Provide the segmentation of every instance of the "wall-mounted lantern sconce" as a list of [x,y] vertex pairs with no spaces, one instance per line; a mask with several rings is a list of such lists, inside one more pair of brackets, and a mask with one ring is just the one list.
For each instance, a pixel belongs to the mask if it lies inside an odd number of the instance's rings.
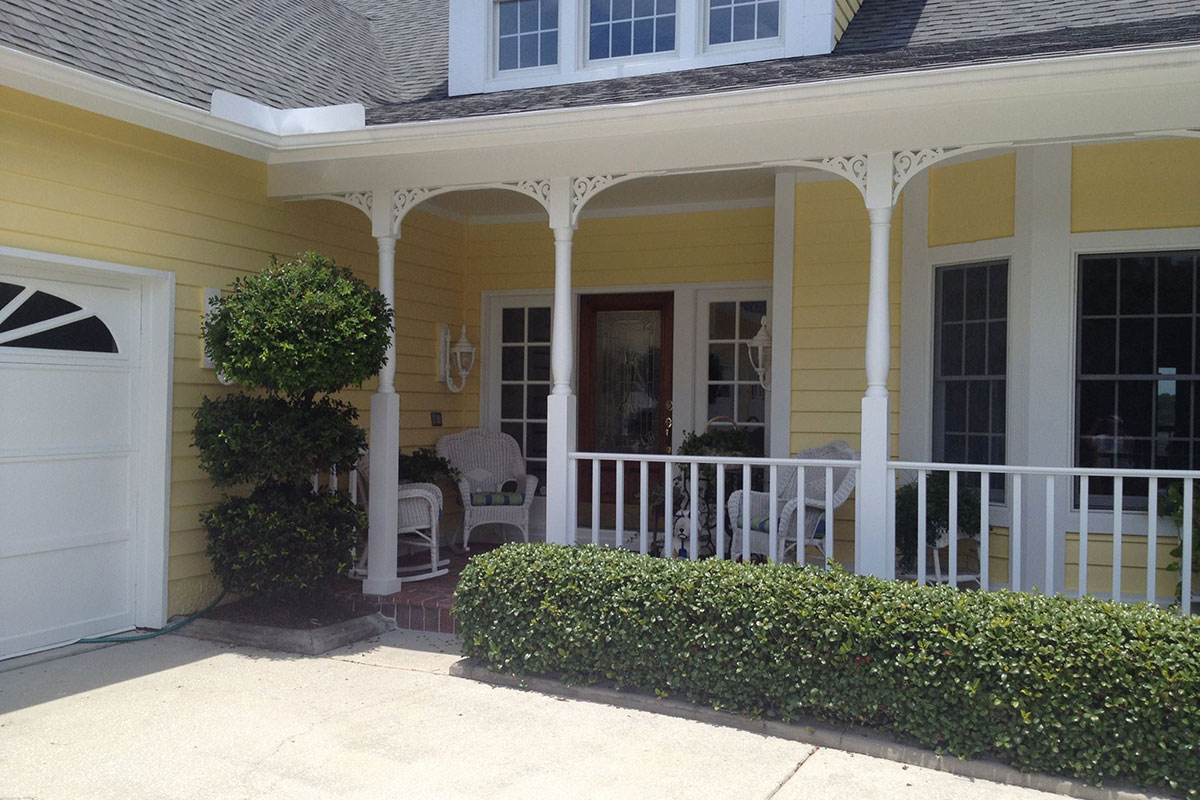
[[457,342],[451,344],[450,325],[441,322],[438,327],[438,379],[444,382],[451,391],[457,393],[461,392],[474,365],[476,356],[476,348],[468,341],[465,324],[462,327],[460,336]]
[[757,375],[759,383],[765,391],[770,391],[770,376],[771,342],[766,315],[763,315],[760,328],[754,337],[747,343],[748,353],[751,365]]

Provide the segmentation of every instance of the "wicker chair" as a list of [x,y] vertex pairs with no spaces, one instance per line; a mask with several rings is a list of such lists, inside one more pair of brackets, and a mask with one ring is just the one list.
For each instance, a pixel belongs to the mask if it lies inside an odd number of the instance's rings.
[[[803,525],[805,547],[813,547],[820,553],[822,562],[828,564],[827,527],[825,516],[826,469],[822,467],[808,467],[805,473]],[[783,546],[776,551],[780,558],[796,547],[796,524],[798,500],[796,493],[796,467],[779,467],[777,474],[777,536]],[[770,492],[750,491],[750,550],[752,554],[769,555],[770,505]],[[803,450],[796,454],[796,459],[833,460],[858,460],[861,455],[844,441],[836,440],[820,447]],[[727,505],[733,539],[729,556],[736,558],[742,554],[743,490],[737,490],[730,495]],[[853,467],[834,467],[833,472],[833,505],[835,509],[845,503],[855,487],[856,471]]]
[[[430,558],[429,564],[399,564],[396,572],[405,581],[419,581],[447,574],[449,559],[440,558],[439,521],[443,508],[443,494],[438,486],[428,483],[411,483],[401,485],[398,490],[397,521],[398,545],[410,551],[428,551]],[[369,488],[369,459],[364,456],[356,466],[357,502],[364,508],[368,508]],[[350,575],[362,579],[367,576],[367,551],[365,547]]]
[[463,432],[442,437],[437,444],[437,453],[451,463],[460,473],[458,484],[463,508],[463,548],[469,550],[469,538],[473,528],[487,524],[513,525],[521,531],[525,542],[529,542],[529,525],[530,509],[538,484],[537,476],[526,474],[525,462],[517,443],[510,435],[478,429],[471,429]]

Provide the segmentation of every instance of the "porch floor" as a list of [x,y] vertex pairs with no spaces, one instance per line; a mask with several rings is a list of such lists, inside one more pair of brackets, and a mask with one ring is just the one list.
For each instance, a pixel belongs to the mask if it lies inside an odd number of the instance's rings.
[[394,619],[399,629],[455,634],[459,633],[459,624],[450,614],[455,589],[462,571],[471,557],[492,549],[497,545],[473,541],[471,553],[458,553],[442,550],[450,559],[447,575],[409,583],[399,592],[383,596],[362,594],[360,580],[345,578],[339,586],[337,593],[350,599],[355,609],[368,613],[377,612]]

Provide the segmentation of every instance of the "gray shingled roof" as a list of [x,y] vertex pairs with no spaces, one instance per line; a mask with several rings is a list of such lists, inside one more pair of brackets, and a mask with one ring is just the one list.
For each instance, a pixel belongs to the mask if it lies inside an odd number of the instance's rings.
[[21,0],[0,0],[0,42],[191,105],[206,109],[213,89],[226,89],[280,108],[359,101],[368,107],[369,125],[629,102],[1001,60],[1200,41],[1200,0],[866,0],[832,55],[741,64],[559,86],[455,97],[447,97],[448,0]]

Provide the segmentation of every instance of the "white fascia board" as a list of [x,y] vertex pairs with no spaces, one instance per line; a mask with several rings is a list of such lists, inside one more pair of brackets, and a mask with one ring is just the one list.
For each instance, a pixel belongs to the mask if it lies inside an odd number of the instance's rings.
[[213,92],[210,105],[212,117],[237,123],[269,133],[282,136],[357,130],[365,128],[365,109],[363,105],[356,103],[293,109],[278,109],[246,97],[218,89]]
[[216,118],[203,110],[13,48],[0,46],[0,84],[41,97],[263,162],[267,161],[270,152],[279,146],[281,137],[240,123]]
[[1146,80],[1160,70],[1190,70],[1190,76],[1200,76],[1200,45],[1182,46],[1040,58],[831,79],[822,81],[578,108],[554,109],[432,121],[374,125],[353,133],[289,136],[270,160],[273,164],[329,158],[322,150],[339,150],[337,157],[414,153],[473,147],[485,139],[492,146],[510,141],[528,142],[533,137],[553,131],[554,138],[591,138],[608,134],[627,134],[636,130],[661,132],[698,125],[712,118],[739,119],[743,124],[766,119],[793,118],[823,102],[822,113],[914,107],[914,101],[940,103],[1001,94],[1012,97],[1061,93],[1057,80],[1072,80],[1077,90],[1082,82],[1097,90]]

